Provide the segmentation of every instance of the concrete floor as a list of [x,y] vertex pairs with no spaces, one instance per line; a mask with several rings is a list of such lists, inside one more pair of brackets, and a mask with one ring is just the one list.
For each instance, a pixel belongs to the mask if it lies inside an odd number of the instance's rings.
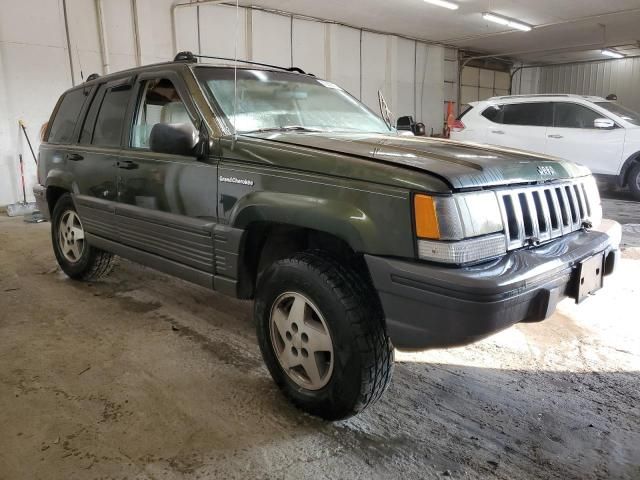
[[[50,246],[49,224],[30,225],[0,216],[0,479],[177,478],[453,478],[544,479],[640,478],[640,326],[638,320],[640,233],[633,225],[625,227],[626,249],[617,274],[607,280],[605,289],[579,307],[565,300],[555,315],[544,323],[518,325],[470,347],[410,354],[398,353],[394,381],[381,402],[355,419],[331,424],[302,414],[283,400],[262,364],[251,320],[251,304],[228,298],[125,261],[107,280],[90,285],[70,281],[57,269]],[[640,217],[640,205],[618,196],[605,202],[608,215],[627,220]]]

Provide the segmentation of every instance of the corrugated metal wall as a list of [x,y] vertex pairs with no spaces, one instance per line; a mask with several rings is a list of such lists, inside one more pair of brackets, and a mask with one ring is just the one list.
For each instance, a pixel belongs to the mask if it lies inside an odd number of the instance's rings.
[[572,64],[541,67],[537,93],[569,93],[587,95],[596,95],[604,97],[611,93],[617,94],[619,103],[636,111],[640,111],[640,58],[629,58],[625,59],[579,64]]

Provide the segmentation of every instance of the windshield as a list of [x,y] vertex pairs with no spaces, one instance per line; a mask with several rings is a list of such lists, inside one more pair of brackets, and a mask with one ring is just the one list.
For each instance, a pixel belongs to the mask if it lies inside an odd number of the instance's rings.
[[329,82],[310,76],[285,72],[237,69],[237,99],[234,103],[234,68],[196,68],[195,73],[205,91],[220,107],[231,124],[235,126],[238,133],[245,133],[272,130],[283,130],[347,132],[386,133],[391,131],[380,117],[375,114],[344,90]]
[[623,106],[613,102],[595,102],[595,104],[603,108],[625,120],[630,123],[634,125],[640,126],[640,114]]

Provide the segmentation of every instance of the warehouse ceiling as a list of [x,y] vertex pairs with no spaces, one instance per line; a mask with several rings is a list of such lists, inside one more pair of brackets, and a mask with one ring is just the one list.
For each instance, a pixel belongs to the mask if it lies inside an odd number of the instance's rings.
[[[362,0],[356,1],[334,0],[252,0],[240,4],[285,11],[343,23],[379,31],[393,33],[493,54],[508,54],[512,58],[528,63],[550,63],[600,59],[604,58],[600,52],[603,47],[624,47],[626,54],[639,54],[640,31],[637,27],[640,23],[640,2],[636,0],[501,0],[452,0],[460,6],[454,11],[427,3],[423,0]],[[492,12],[525,22],[535,27],[529,32],[516,31],[483,19],[482,12]]]

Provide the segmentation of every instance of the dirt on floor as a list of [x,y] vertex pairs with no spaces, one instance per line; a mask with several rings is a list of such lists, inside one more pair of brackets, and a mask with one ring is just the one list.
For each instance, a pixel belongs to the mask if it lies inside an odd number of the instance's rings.
[[393,383],[379,403],[352,420],[327,423],[297,411],[280,395],[263,365],[255,339],[250,302],[237,301],[123,260],[108,279],[92,284],[73,282],[58,270],[50,247],[49,224],[32,225],[0,216],[0,479],[328,478],[332,479],[413,478],[579,479],[640,478],[640,325],[638,314],[640,258],[631,236],[616,275],[606,279],[605,289],[579,306],[564,300],[555,316],[542,323],[518,325],[470,347],[415,353],[397,352]]

